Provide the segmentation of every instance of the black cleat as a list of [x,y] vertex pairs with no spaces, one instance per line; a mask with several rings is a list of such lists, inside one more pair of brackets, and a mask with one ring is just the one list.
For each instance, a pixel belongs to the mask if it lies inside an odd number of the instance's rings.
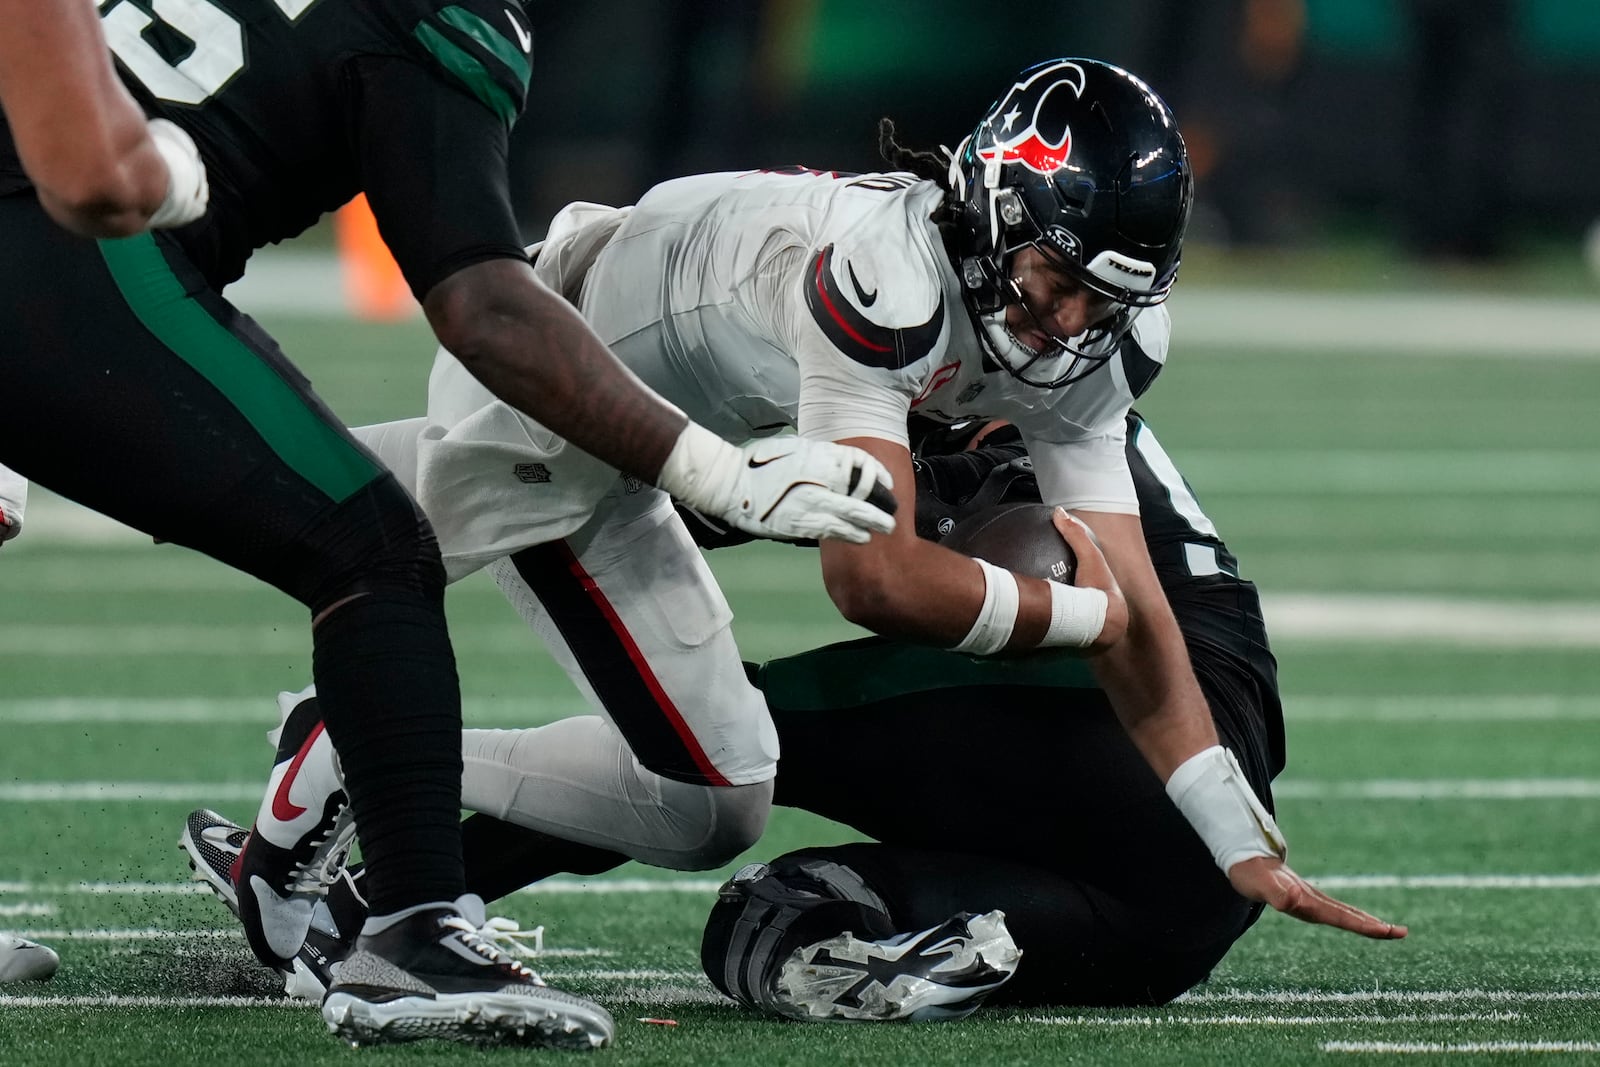
[[488,1044],[510,1044],[585,1050],[609,1046],[616,1030],[611,1016],[596,1003],[550,988],[534,973],[496,945],[495,931],[486,925],[482,900],[469,894],[452,904],[418,907],[369,925],[377,928],[360,936],[353,951],[339,967],[322,1005],[322,1015],[330,1030],[354,1045],[434,1038]]

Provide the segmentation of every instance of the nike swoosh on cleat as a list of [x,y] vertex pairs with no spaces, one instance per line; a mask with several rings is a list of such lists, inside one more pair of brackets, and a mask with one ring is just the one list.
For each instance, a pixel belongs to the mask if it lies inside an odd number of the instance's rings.
[[259,909],[262,933],[270,948],[283,960],[292,960],[304,944],[306,934],[310,929],[313,905],[310,901],[294,898],[286,899],[278,895],[260,875],[251,875],[250,885]]
[[289,797],[290,788],[312,747],[323,732],[325,724],[319,721],[313,729],[297,753],[280,783],[273,797],[271,808],[273,817],[283,822],[290,822],[306,812],[307,808],[294,804]]
[[510,9],[505,9],[505,14],[512,27],[523,53],[531,53],[532,37],[529,31],[524,28]]

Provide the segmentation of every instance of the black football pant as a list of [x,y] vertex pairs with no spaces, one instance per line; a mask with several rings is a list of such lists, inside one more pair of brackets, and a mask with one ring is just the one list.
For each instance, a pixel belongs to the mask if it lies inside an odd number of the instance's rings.
[[[993,1003],[1103,1005],[1164,1003],[1204,979],[1261,910],[1236,894],[1128,737],[1085,668],[1081,688],[1036,685],[933,688],[860,702],[832,703],[840,688],[814,685],[817,679],[871,679],[884,676],[883,641],[872,638],[772,662],[760,674],[783,746],[775,801],[847,824],[875,841],[806,849],[792,855],[821,855],[851,867],[886,901],[895,930],[914,931],[938,924],[956,913],[1001,909],[1024,958],[1016,976],[996,993]],[[1216,713],[1222,743],[1234,749],[1259,795],[1271,805],[1260,731],[1240,736],[1226,724],[1247,721],[1258,701],[1252,680],[1205,669],[1201,679]]]
[[1,462],[44,486],[164,541],[196,549],[275,586],[323,617],[314,630],[315,673],[330,735],[341,754],[379,913],[430,900],[452,899],[462,891],[459,824],[460,712],[454,662],[442,615],[443,570],[431,528],[393,477],[351,437],[262,330],[208,287],[170,237],[148,234],[113,242],[81,239],[52,224],[30,192],[0,199],[0,455]]

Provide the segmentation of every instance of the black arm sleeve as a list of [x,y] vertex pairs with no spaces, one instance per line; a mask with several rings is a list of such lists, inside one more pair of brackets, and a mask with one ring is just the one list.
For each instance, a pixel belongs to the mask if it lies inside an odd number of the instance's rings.
[[365,191],[382,235],[419,302],[441,280],[474,263],[499,258],[526,258],[510,200],[507,170],[508,132],[503,122],[470,95],[442,82],[434,72],[404,58],[372,56],[356,60],[349,76],[355,80],[353,128]]

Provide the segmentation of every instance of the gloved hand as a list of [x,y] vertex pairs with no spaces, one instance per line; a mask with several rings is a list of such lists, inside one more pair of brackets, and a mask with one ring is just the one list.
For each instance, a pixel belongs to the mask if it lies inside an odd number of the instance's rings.
[[791,540],[833,538],[864,544],[874,532],[889,533],[894,529],[892,478],[879,461],[860,449],[793,436],[758,439],[736,448],[696,424],[689,424],[657,478],[661,488],[703,514],[722,519],[740,530],[761,537]]

